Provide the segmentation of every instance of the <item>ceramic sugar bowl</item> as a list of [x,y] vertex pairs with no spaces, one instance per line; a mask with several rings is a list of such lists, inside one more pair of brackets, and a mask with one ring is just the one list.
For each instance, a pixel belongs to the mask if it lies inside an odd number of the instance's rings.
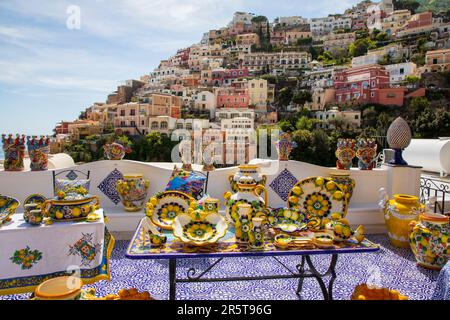
[[410,235],[409,239],[412,250],[417,260],[418,264],[426,268],[440,270],[447,263],[450,258],[450,244],[449,240],[450,232],[449,217],[439,214],[427,212],[419,216],[419,221],[412,221],[410,224]]

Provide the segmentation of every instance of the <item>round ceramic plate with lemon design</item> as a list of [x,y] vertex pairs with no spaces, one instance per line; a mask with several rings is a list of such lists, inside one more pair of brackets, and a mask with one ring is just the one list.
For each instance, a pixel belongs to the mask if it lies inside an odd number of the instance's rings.
[[194,201],[194,199],[188,195],[184,193],[176,191],[167,191],[152,197],[147,205],[146,213],[153,223],[159,227],[165,230],[172,230],[172,226],[176,217],[180,214],[186,213],[190,206],[190,203]]
[[305,215],[298,210],[290,208],[277,208],[275,209],[271,209],[267,217],[270,226],[275,229],[278,229],[284,232],[289,233],[300,231],[307,228],[306,219]]
[[307,215],[325,218],[330,218],[333,213],[339,213],[344,217],[348,206],[347,201],[344,195],[345,193],[340,186],[335,183],[331,178],[316,177],[312,177],[303,180],[297,183],[290,192],[288,200],[288,207],[290,208],[299,210]]

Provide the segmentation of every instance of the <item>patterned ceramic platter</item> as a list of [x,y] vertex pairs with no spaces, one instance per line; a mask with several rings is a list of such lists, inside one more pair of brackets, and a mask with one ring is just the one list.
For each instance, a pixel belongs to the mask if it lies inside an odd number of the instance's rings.
[[305,215],[299,210],[292,208],[278,208],[274,209],[271,209],[267,217],[269,224],[272,228],[280,230],[287,233],[290,233],[303,230],[307,228],[306,219]]
[[311,177],[298,182],[293,188],[289,194],[288,203],[289,208],[297,209],[308,215],[324,218],[330,218],[333,213],[340,213],[342,217],[345,217],[348,205],[345,193],[340,186],[335,183],[331,178],[315,177]]
[[10,216],[14,214],[16,209],[19,207],[20,203],[19,201],[13,198],[6,196],[0,195],[0,225],[4,222],[8,220]]
[[[159,194],[150,200],[150,201],[147,205],[147,216],[151,219],[154,224],[163,229],[168,230],[172,230],[172,225],[176,217],[180,214],[187,212],[191,202],[195,200],[188,195],[184,193],[176,191],[166,191]],[[156,198],[156,201],[152,200]],[[150,203],[153,201],[155,203]]]
[[227,231],[228,225],[224,217],[216,213],[211,213],[202,219],[198,220],[194,219],[191,215],[185,214],[181,214],[174,219],[173,228],[173,234],[184,243],[195,246],[204,246],[216,243],[222,238],[224,237]]
[[47,199],[45,196],[38,194],[34,194],[29,196],[25,199],[25,200],[23,205],[34,204],[42,205]]

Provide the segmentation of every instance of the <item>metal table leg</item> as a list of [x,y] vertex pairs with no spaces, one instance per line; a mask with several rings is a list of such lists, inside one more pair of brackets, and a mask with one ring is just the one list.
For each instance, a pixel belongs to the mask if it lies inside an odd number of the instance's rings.
[[177,262],[176,259],[169,259],[169,300],[176,300],[176,266]]
[[[300,264],[296,267],[299,272],[299,280],[298,287],[296,293],[299,297],[303,286],[303,282],[305,278],[315,278],[317,282],[318,282],[325,300],[333,300],[333,285],[335,280],[337,276],[335,269],[337,263],[338,255],[333,253],[329,268],[325,273],[321,274],[315,267],[309,255],[302,256],[302,260]],[[330,275],[331,277],[327,287],[324,282],[323,278]],[[305,261],[308,266],[308,269],[305,269]]]

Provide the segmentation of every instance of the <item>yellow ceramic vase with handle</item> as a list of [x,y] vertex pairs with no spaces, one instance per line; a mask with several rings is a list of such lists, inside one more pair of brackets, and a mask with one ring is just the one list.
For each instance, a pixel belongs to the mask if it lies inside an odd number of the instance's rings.
[[384,212],[384,216],[390,241],[393,246],[403,248],[410,248],[409,239],[409,224],[413,221],[418,219],[419,213],[425,209],[424,205],[420,203],[418,197],[408,195],[396,194],[393,199],[386,202]]

